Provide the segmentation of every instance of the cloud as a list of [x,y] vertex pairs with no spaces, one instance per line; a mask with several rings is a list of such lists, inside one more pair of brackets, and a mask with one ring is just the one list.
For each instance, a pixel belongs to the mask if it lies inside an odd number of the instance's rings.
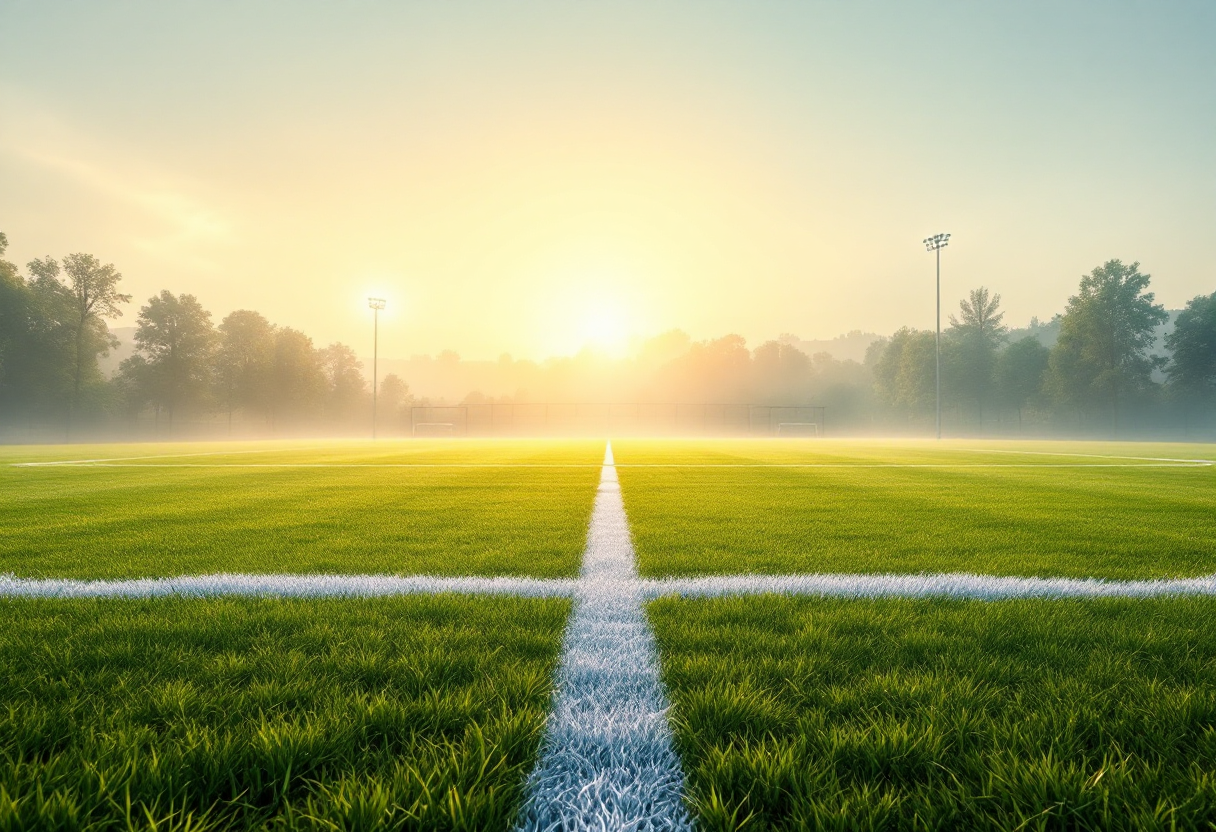
[[199,195],[201,188],[179,175],[161,170],[144,160],[131,159],[130,154],[104,147],[103,137],[88,135],[43,108],[30,106],[9,88],[0,90],[0,108],[3,112],[4,129],[0,131],[0,154],[9,156],[23,166],[33,165],[113,204],[116,215],[125,218],[132,247],[155,257],[183,265],[211,270],[219,267],[206,253],[215,247],[231,245],[236,239],[235,227],[230,217]]

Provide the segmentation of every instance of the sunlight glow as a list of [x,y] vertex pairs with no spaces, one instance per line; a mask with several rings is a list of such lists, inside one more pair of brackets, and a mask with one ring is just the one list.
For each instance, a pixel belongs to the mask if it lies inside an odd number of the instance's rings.
[[585,311],[580,327],[580,335],[585,346],[590,346],[613,355],[622,354],[627,346],[630,334],[630,320],[622,307],[609,299],[601,299]]

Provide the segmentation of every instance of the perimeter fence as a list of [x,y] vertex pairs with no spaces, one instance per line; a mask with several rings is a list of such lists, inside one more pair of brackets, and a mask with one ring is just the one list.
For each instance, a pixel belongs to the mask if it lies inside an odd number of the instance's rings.
[[409,408],[409,433],[416,436],[516,436],[605,434],[624,435],[823,436],[825,431],[825,406],[795,405],[684,403],[482,403],[455,405],[420,405]]

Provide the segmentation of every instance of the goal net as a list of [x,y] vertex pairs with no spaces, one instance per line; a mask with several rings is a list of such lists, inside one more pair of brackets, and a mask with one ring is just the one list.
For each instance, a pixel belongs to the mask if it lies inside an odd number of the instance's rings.
[[782,422],[777,425],[776,435],[780,436],[799,437],[816,437],[820,436],[820,425],[815,422]]
[[444,437],[456,435],[456,427],[455,423],[449,422],[421,422],[413,424],[413,436],[432,437]]

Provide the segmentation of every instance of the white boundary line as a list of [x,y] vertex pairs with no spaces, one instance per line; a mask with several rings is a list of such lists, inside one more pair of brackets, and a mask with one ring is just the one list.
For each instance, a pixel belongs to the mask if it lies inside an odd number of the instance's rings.
[[109,458],[97,458],[78,460],[57,460],[10,463],[14,467],[40,467],[71,466],[125,462],[136,460],[169,459],[235,455],[278,452],[285,453],[290,453],[308,450],[307,448],[259,448],[255,449],[213,451],[209,452],[193,452]]
[[1154,462],[1179,463],[1183,462],[1209,466],[1216,465],[1216,461],[1203,459],[1192,459],[1157,457],[1128,456],[1109,454],[1097,454],[1074,452],[1033,451],[1009,449],[979,449],[957,449],[964,452],[977,453],[1032,455],[1124,460],[1132,460]]
[[[1008,469],[1203,468],[1216,466],[1216,462],[1204,460],[1163,460],[1120,463],[790,463],[630,463],[615,466],[626,469]],[[68,462],[36,462],[10,463],[10,467],[21,468],[195,469],[512,469],[576,469],[599,468],[599,464],[581,463],[305,463],[279,462],[257,463],[161,463],[72,461]]]
[[[691,598],[754,594],[864,598],[871,597],[942,597],[993,600],[1020,598],[1154,597],[1216,595],[1216,574],[1191,578],[1148,580],[1123,580],[998,576],[963,573],[874,574],[815,573],[775,575],[722,575],[685,578],[638,579],[598,579],[599,586],[616,592],[637,589],[644,600],[673,595]],[[429,576],[221,573],[191,576],[105,580],[21,578],[0,573],[0,598],[94,598],[223,597],[228,596],[296,598],[373,597],[442,593],[531,597],[580,597],[580,580],[509,577],[451,577]]]
[[[958,462],[903,463],[829,462],[763,462],[711,463],[678,462],[666,463],[615,463],[609,442],[604,464],[621,468],[789,468],[793,469],[846,468],[915,468],[938,469],[965,468],[1107,468],[1216,467],[1216,460],[1095,454],[1080,452],[977,448],[942,449],[946,453],[976,453],[1112,460],[1112,462],[1008,463]],[[178,453],[123,457],[16,462],[8,464],[12,467],[29,468],[83,467],[132,468],[471,468],[528,468],[549,469],[601,467],[596,463],[456,463],[404,462],[400,463],[354,462],[315,463],[301,462],[234,463],[193,463],[149,462],[155,460],[270,453],[296,453],[314,451],[313,447],[287,447]]]
[[11,467],[32,468],[103,468],[126,469],[225,469],[291,469],[298,468],[339,469],[348,468],[431,469],[508,469],[512,468],[563,469],[580,469],[599,468],[600,464],[584,463],[288,463],[126,463],[86,462],[65,463],[13,463]]
[[1166,461],[1157,462],[1101,463],[879,463],[633,463],[619,464],[617,468],[772,468],[795,469],[851,468],[874,469],[894,468],[957,469],[976,468],[980,469],[1005,468],[1044,469],[1067,468],[1196,468],[1216,466],[1216,462],[1204,460],[1188,460]]
[[1120,597],[1135,598],[1194,595],[1199,596],[1216,596],[1216,575],[1182,579],[1140,580],[1118,580],[997,576],[966,573],[882,574],[826,574],[761,575],[729,575],[693,578],[672,578],[643,581],[643,591],[649,599],[670,595],[690,598],[756,594],[858,598],[900,597],[905,598],[961,598],[982,600]]
[[0,573],[0,598],[128,598],[245,596],[294,598],[373,597],[439,593],[509,595],[524,597],[572,597],[575,593],[575,580],[504,577],[456,577],[379,575],[267,574],[218,573],[209,575],[109,580],[53,579],[26,579]]

